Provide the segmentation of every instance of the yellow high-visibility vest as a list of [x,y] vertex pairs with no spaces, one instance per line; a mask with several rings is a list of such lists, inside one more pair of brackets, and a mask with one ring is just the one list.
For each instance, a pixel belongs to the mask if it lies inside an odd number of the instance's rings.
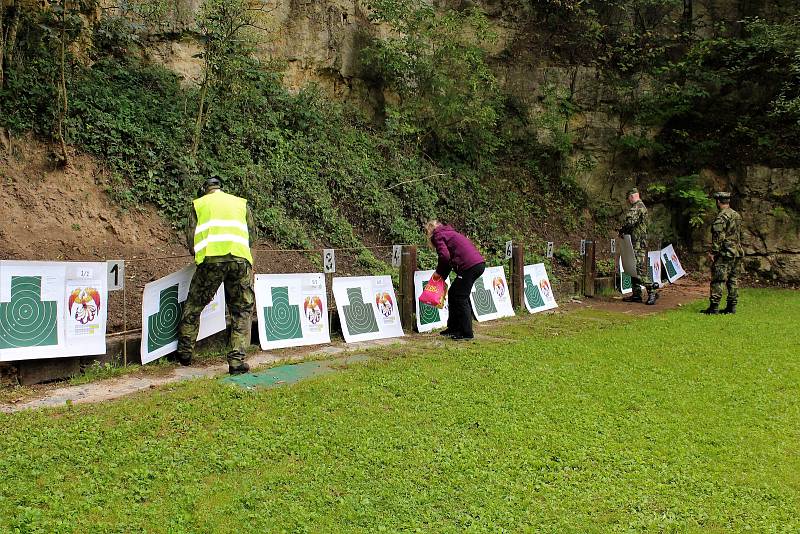
[[197,199],[193,202],[197,220],[197,224],[194,237],[195,264],[201,264],[206,257],[231,255],[245,259],[252,265],[253,260],[250,248],[249,234],[247,222],[247,200],[219,191]]

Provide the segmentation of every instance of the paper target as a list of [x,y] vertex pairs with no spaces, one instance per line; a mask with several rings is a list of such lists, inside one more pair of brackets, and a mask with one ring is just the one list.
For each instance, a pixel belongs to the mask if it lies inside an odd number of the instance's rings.
[[[177,350],[178,340],[178,329],[184,305],[187,300],[192,279],[196,271],[196,265],[190,265],[179,271],[145,285],[142,303],[142,327],[141,362],[146,364]],[[209,302],[200,313],[197,340],[203,339],[226,329],[224,288],[222,284]]]
[[324,273],[299,273],[297,274],[274,274],[256,275],[254,286],[259,329],[260,344],[263,350],[268,350],[330,343],[330,336],[327,293]]
[[42,277],[34,277],[22,276],[11,278],[11,298],[9,303],[0,303],[0,349],[51,346],[58,345],[58,317],[56,301],[43,301],[41,293]]
[[333,292],[342,323],[342,329],[346,343],[403,336],[403,332],[396,303],[397,301],[390,276],[378,276],[376,277],[356,277],[334,278],[333,283]]
[[[417,329],[419,333],[429,332],[433,330],[446,327],[449,316],[448,300],[446,296],[444,307],[440,309],[426,304],[422,304],[419,300],[426,285],[434,274],[434,270],[427,271],[415,271],[414,278],[416,304],[416,318]],[[445,282],[449,288],[451,282],[447,279]]]
[[524,266],[524,283],[525,303],[526,307],[530,313],[535,313],[553,309],[558,307],[550,281],[544,264],[536,264]]
[[662,250],[660,255],[664,265],[667,276],[671,284],[679,279],[686,275],[686,273],[672,245],[669,245]]
[[92,262],[35,262],[4,260],[0,262],[0,361],[12,361],[36,359],[102,355],[106,352],[107,288],[104,263]]
[[475,283],[470,294],[470,298],[473,312],[478,321],[482,322],[515,315],[513,308],[503,267],[487,267],[482,276]]

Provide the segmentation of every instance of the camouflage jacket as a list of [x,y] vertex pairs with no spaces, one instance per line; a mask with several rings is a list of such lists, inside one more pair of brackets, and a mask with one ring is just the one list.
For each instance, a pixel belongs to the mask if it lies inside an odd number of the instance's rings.
[[742,239],[742,219],[740,214],[731,208],[726,208],[720,211],[712,225],[712,244],[711,249],[712,253],[715,257],[732,258],[739,258],[744,256],[744,252],[741,245]]
[[631,239],[634,247],[646,247],[647,239],[647,229],[649,222],[648,210],[643,202],[640,200],[633,204],[627,212],[622,226],[620,230],[620,234],[627,234],[631,235]]

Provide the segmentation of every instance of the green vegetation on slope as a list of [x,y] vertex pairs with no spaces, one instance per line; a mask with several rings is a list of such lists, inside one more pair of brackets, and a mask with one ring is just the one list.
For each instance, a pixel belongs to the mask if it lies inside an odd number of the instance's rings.
[[284,388],[253,393],[214,381],[198,381],[107,404],[0,416],[0,530],[27,532],[251,532],[284,531],[369,532],[415,530],[434,532],[564,531],[601,532],[640,530],[718,531],[792,531],[800,528],[796,511],[800,506],[800,409],[800,366],[796,357],[800,298],[796,292],[745,290],[739,316],[707,317],[698,314],[701,303],[648,318],[589,311],[515,319],[490,332],[506,341],[444,346],[412,354],[413,348],[386,349],[396,357]]

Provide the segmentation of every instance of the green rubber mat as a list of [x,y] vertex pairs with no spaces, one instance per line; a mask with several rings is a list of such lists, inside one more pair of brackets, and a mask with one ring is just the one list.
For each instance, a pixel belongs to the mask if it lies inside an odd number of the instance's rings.
[[371,359],[368,355],[356,355],[348,357],[329,360],[306,362],[288,365],[284,365],[257,372],[234,376],[223,377],[220,382],[235,384],[247,389],[257,389],[272,388],[295,383],[313,377],[332,373],[341,370],[349,364],[365,362]]

